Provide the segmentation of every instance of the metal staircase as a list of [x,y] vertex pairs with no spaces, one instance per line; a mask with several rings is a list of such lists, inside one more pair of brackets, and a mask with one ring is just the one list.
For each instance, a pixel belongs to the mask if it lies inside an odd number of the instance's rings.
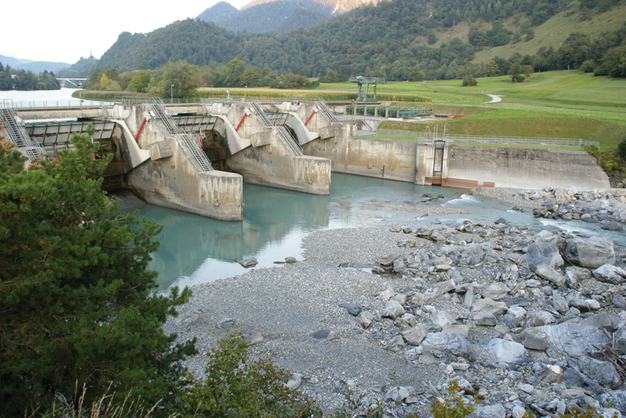
[[318,98],[316,102],[317,107],[322,111],[322,113],[330,123],[335,123],[339,122],[339,121],[330,109],[322,98]]
[[45,155],[45,151],[35,140],[31,139],[25,130],[23,124],[18,116],[17,111],[13,108],[4,107],[0,109],[0,119],[9,136],[9,140],[14,143],[19,151],[24,151],[30,160],[41,159]]
[[169,133],[175,135],[179,135],[190,151],[192,155],[192,161],[200,171],[209,171],[213,170],[212,164],[204,152],[196,142],[190,133],[181,132],[176,123],[169,115],[161,99],[155,97],[151,105],[155,114],[163,123],[166,127]]
[[251,104],[256,113],[257,113],[266,126],[275,127],[287,145],[295,156],[303,156],[302,150],[298,142],[291,134],[288,129],[284,127],[285,118],[278,117],[276,118],[270,118],[261,106],[257,101],[252,101]]

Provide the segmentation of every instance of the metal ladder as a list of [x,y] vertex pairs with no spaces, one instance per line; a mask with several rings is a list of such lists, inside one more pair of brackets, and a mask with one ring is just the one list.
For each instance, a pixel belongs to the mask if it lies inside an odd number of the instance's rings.
[[4,127],[8,133],[11,141],[16,145],[18,150],[25,152],[30,160],[40,159],[45,155],[45,151],[35,140],[31,139],[22,124],[18,123],[19,117],[15,109],[11,108],[0,108],[0,119]]
[[284,120],[276,119],[273,121],[270,119],[261,106],[257,101],[252,101],[251,104],[255,111],[259,116],[265,124],[266,126],[275,127],[288,146],[292,151],[295,156],[303,156],[302,150],[296,139],[292,136],[290,132],[283,126]]
[[339,121],[328,107],[325,102],[322,98],[318,98],[316,102],[316,104],[320,109],[326,118],[330,123],[335,123],[339,122]]
[[192,163],[194,163],[200,171],[209,171],[213,170],[212,164],[205,154],[196,142],[190,133],[181,132],[173,119],[169,116],[161,99],[157,98],[153,98],[152,107],[156,115],[164,124],[170,134],[179,135],[187,146],[193,156]]

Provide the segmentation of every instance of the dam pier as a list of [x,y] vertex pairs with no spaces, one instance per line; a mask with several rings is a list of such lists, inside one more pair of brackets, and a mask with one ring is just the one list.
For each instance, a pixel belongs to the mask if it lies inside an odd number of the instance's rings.
[[323,100],[247,101],[231,101],[220,99],[191,103],[166,105],[159,99],[123,98],[108,106],[91,106],[27,108],[15,108],[5,103],[0,112],[3,127],[0,134],[31,160],[47,155],[54,157],[62,149],[72,149],[71,135],[85,133],[90,123],[96,131],[91,140],[100,142],[101,154],[113,154],[113,160],[106,169],[103,187],[110,190],[129,188],[148,203],[221,220],[238,221],[243,219],[243,182],[316,195],[330,194],[331,172],[351,174],[413,183],[419,185],[438,185],[452,187],[491,187],[496,186],[530,188],[548,187],[609,188],[608,178],[592,157],[585,152],[509,146],[475,146],[467,139],[426,135],[411,141],[375,138],[359,134],[377,123],[363,118],[339,118]]

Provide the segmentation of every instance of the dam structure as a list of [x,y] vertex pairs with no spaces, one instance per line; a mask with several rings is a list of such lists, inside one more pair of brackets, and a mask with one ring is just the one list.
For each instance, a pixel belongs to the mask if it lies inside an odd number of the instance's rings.
[[363,127],[369,128],[372,124],[354,117],[338,117],[322,99],[261,101],[248,98],[243,101],[220,99],[203,100],[196,103],[165,104],[158,98],[122,98],[107,106],[16,108],[5,105],[0,109],[1,135],[31,160],[47,155],[54,157],[61,149],[72,149],[72,134],[85,134],[90,123],[95,130],[92,140],[100,143],[100,155],[112,154],[113,158],[105,173],[104,189],[129,188],[148,203],[221,220],[238,221],[243,220],[243,182],[316,195],[330,194],[331,172],[335,172],[428,185],[455,187],[508,187],[531,188],[550,187],[609,188],[608,177],[587,152],[493,145],[475,146],[466,138],[431,135],[409,140],[396,140],[379,135],[373,137],[360,135]]

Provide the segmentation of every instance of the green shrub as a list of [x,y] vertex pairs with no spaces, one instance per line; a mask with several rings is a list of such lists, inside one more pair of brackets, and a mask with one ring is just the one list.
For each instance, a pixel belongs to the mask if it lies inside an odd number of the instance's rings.
[[621,141],[618,146],[618,153],[622,160],[626,161],[626,139],[625,139]]
[[206,417],[259,417],[263,416],[288,417],[320,416],[321,412],[315,404],[299,392],[289,389],[285,384],[291,373],[274,366],[271,360],[260,359],[254,362],[248,360],[248,344],[241,333],[237,332],[218,342],[218,347],[207,354],[209,362],[206,368],[206,380],[192,380],[187,392],[182,397],[183,408],[189,416]]
[[[452,381],[447,390],[446,398],[442,400],[436,399],[435,400],[431,407],[431,412],[434,418],[464,418],[471,414],[474,410],[472,404],[468,404],[459,393],[461,389],[458,385],[456,381]],[[475,398],[474,399],[473,405],[476,405],[480,402]]]
[[465,75],[462,82],[462,86],[475,86],[478,84],[475,78],[474,78],[472,74],[468,74],[466,75]]

